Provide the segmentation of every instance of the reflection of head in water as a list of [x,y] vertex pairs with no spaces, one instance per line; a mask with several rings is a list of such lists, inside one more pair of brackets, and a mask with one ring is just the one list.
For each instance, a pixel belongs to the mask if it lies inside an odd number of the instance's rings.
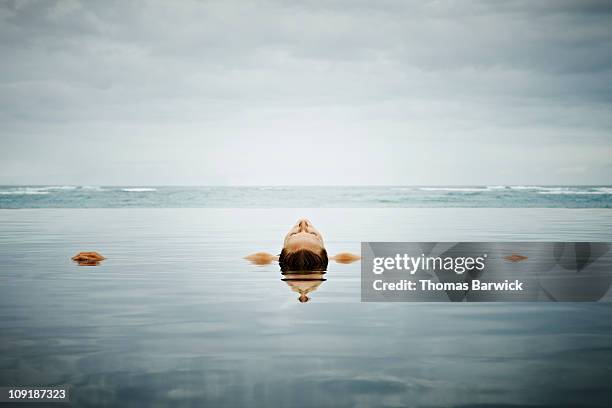
[[306,270],[315,271],[327,270],[328,258],[321,233],[306,219],[300,219],[289,231],[286,236],[284,241],[283,248],[279,257],[279,263],[282,271],[304,271]]
[[294,271],[289,272],[282,272],[282,279],[291,289],[291,290],[299,294],[298,300],[302,303],[308,302],[310,299],[309,294],[317,289],[326,279],[324,278],[325,272],[323,271]]

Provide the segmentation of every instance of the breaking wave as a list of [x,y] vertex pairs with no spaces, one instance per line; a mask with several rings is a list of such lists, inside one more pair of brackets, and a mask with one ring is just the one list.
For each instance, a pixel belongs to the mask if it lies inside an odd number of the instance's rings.
[[489,190],[485,187],[420,187],[419,190],[424,191],[446,191],[453,192],[451,191],[460,192],[482,192],[487,191]]
[[[586,191],[582,190],[559,190],[543,191],[539,191],[538,194],[551,195],[607,195],[612,194],[612,191],[601,190],[597,189],[597,190]],[[612,189],[607,189],[610,190]]]
[[25,190],[16,190],[4,191],[0,191],[0,195],[46,195],[50,193],[47,191],[43,191],[27,189],[23,189]]
[[139,187],[137,188],[122,188],[121,191],[128,192],[153,192],[158,190],[155,188],[149,188]]
[[33,187],[32,190],[46,191],[49,190],[73,190],[77,189],[77,186],[65,185],[63,186],[53,186],[37,187]]

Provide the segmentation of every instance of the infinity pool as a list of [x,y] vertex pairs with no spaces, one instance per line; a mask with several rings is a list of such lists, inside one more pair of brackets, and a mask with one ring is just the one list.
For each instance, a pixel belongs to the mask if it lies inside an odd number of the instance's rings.
[[[475,304],[361,303],[359,263],[348,265],[331,264],[324,282],[311,293],[311,301],[301,304],[275,265],[253,266],[241,258],[256,251],[278,252],[286,229],[300,216],[309,217],[325,236],[329,253],[360,250],[360,241],[550,241],[557,240],[612,241],[612,211],[604,209],[293,209],[56,209],[0,210],[0,385],[71,385],[73,406],[200,406],[223,407],[248,406],[274,407],[461,406],[609,406],[612,396],[612,305],[604,303]],[[96,250],[109,258],[97,267],[74,265],[69,258],[80,250]]]

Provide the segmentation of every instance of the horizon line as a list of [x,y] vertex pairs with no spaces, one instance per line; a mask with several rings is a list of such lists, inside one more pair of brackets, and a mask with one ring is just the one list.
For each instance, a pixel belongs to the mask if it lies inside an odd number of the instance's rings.
[[612,187],[612,184],[557,184],[537,183],[497,184],[493,183],[485,184],[321,184],[294,184],[292,185],[270,184],[172,184],[74,184],[53,183],[49,184],[0,184],[0,187],[47,187],[51,186],[62,187],[186,187],[229,187],[234,188],[257,187],[513,187],[522,186],[545,187]]

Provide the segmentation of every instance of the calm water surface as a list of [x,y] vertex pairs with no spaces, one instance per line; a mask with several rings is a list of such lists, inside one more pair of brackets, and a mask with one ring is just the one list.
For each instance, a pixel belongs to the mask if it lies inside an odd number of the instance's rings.
[[[355,407],[378,406],[610,406],[612,396],[612,304],[360,304],[359,264],[330,266],[326,280],[313,294],[310,302],[301,305],[274,265],[259,267],[246,263],[241,256],[258,251],[279,252],[284,232],[297,217],[308,216],[325,235],[329,252],[359,251],[359,241],[564,240],[612,241],[612,211],[601,209],[376,209],[41,209],[0,211],[0,385],[72,385],[74,406],[240,406]],[[97,250],[109,258],[99,267],[78,267],[69,257],[80,250]]]

